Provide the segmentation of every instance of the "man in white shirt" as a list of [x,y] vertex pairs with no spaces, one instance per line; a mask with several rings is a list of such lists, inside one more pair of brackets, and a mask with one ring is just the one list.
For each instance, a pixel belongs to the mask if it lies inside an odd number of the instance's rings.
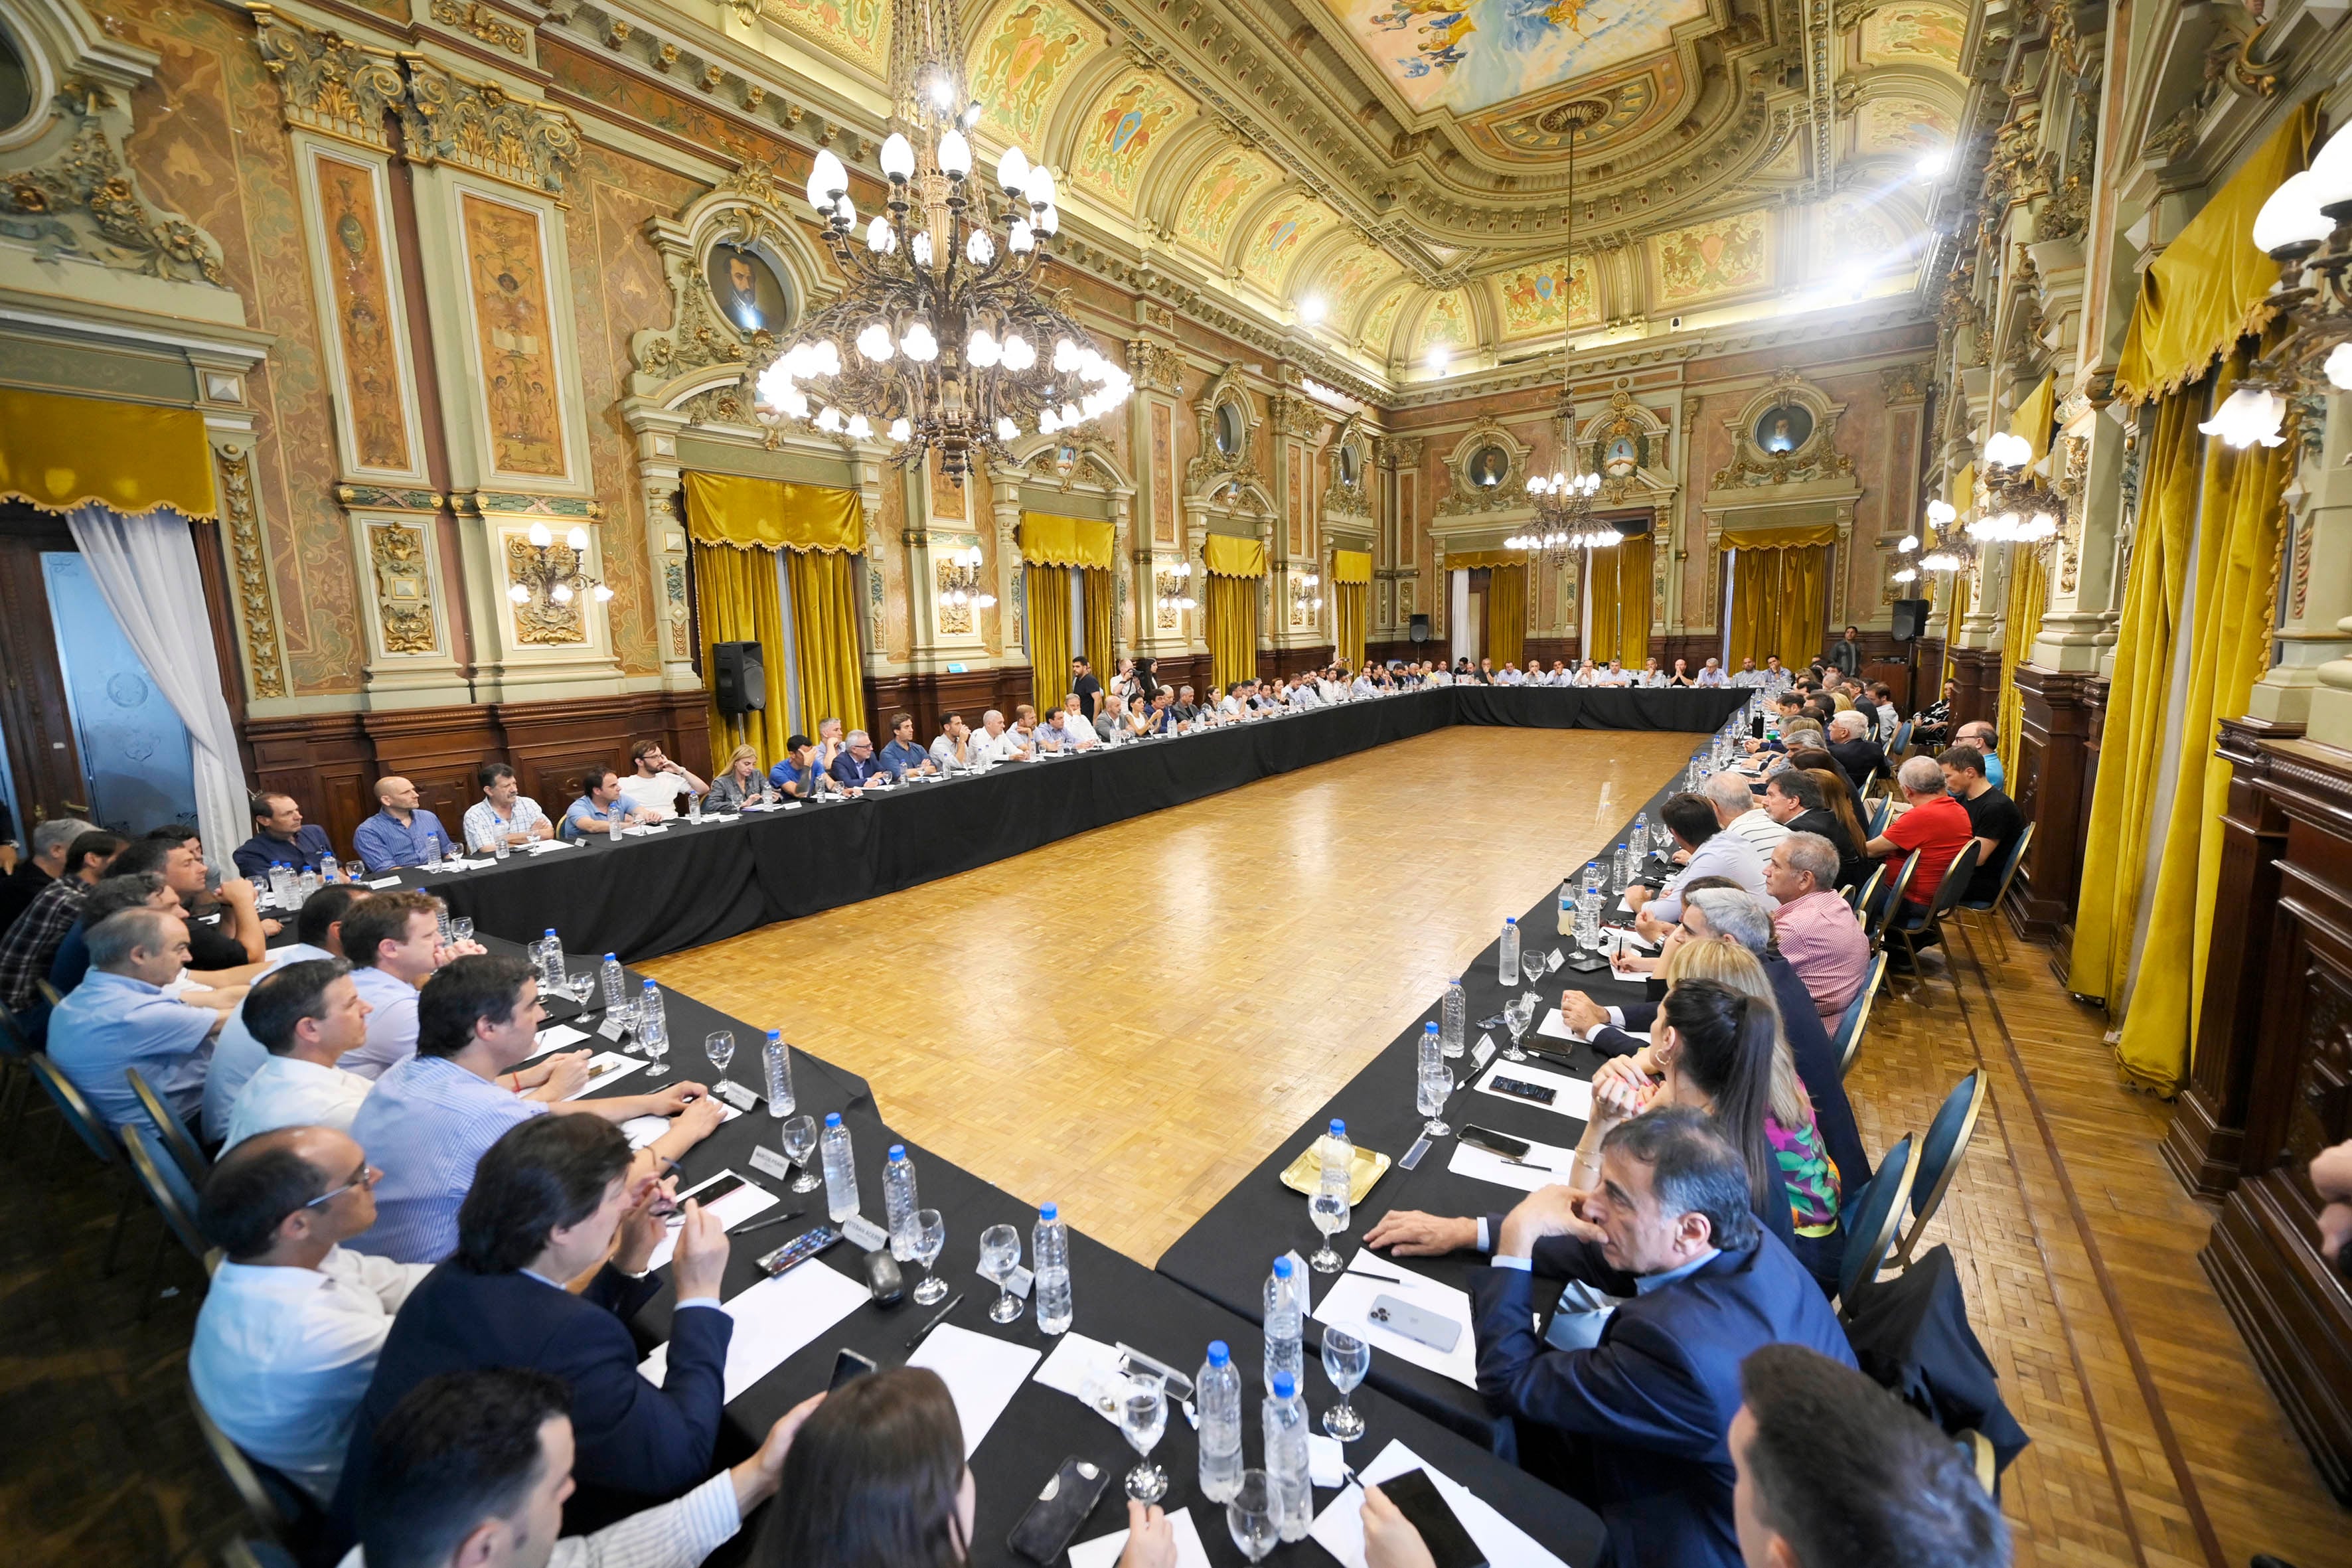
[[[930,759],[941,773],[970,770],[982,758],[983,751],[980,737],[975,736],[958,713],[951,712],[945,716],[941,733],[929,747]],[[1002,714],[992,714],[998,721],[1002,725]]]
[[[216,1040],[212,1062],[205,1076],[202,1116],[206,1137],[216,1141],[224,1135],[236,1099],[245,1084],[270,1058],[268,1051],[246,1026],[239,1013],[228,1018]],[[373,895],[362,886],[341,883],[324,887],[306,899],[296,921],[297,942],[269,950],[264,974],[277,967],[301,961],[341,957],[341,923],[353,904]]]
[[1596,685],[1611,688],[1625,688],[1632,684],[1632,676],[1624,668],[1620,658],[1612,658],[1604,669],[1600,672],[1596,681]]
[[247,996],[239,1016],[271,1055],[236,1095],[224,1139],[231,1148],[255,1136],[284,1127],[314,1126],[347,1131],[373,1080],[341,1069],[335,1064],[344,1054],[364,1043],[369,1006],[359,995],[346,961],[328,957],[288,964],[266,975]]
[[1695,682],[1696,686],[1718,688],[1727,686],[1730,682],[1717,658],[1710,657],[1706,661]]
[[1700,791],[1715,808],[1721,828],[1744,839],[1756,849],[1759,863],[1769,859],[1772,849],[1789,835],[1789,829],[1767,812],[1743,775],[1731,769],[1711,774],[1704,783]]
[[[994,739],[990,754],[990,762],[1033,761],[1040,754],[1037,742],[1038,720],[1035,709],[1028,704],[1019,704],[1016,709],[1013,724]],[[1001,721],[1001,716],[992,712],[989,719]]]
[[1667,678],[1657,658],[1652,657],[1646,659],[1644,667],[1636,679],[1635,684],[1645,689],[1664,689],[1667,684]]
[[1219,714],[1224,719],[1236,720],[1245,717],[1247,710],[1245,700],[1250,685],[1248,681],[1234,681],[1229,685],[1227,691],[1216,705]]
[[1731,675],[1728,683],[1733,687],[1740,689],[1761,689],[1765,683],[1764,675],[1756,669],[1752,658],[1742,658],[1739,669]]
[[438,933],[439,900],[420,890],[383,892],[352,909],[343,919],[344,953],[352,963],[353,985],[369,1008],[365,1042],[341,1058],[341,1069],[373,1081],[414,1052],[417,1035],[417,991],[442,965],[465,953],[484,952],[478,942],[443,943]]
[[649,820],[660,821],[679,814],[683,796],[707,793],[709,785],[677,763],[667,758],[658,741],[640,740],[631,747],[633,771],[621,781],[621,793],[637,805]]
[[374,1224],[376,1170],[348,1134],[323,1127],[289,1127],[251,1138],[223,1155],[205,1184],[200,1208],[201,1228],[226,1255],[205,1294],[189,1355],[190,1380],[205,1411],[243,1452],[279,1471],[324,1506],[334,1492],[358,1409],[398,1309],[432,1265],[399,1263],[348,1250],[339,1245]]

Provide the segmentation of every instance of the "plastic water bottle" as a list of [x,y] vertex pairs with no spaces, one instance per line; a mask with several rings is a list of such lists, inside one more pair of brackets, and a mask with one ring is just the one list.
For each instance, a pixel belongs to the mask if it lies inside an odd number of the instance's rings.
[[642,983],[639,1009],[636,1017],[637,1032],[641,1039],[656,1037],[666,1039],[666,1005],[657,984],[651,978]]
[[698,825],[702,819],[703,795],[698,794],[689,795],[688,820]]
[[272,863],[268,878],[271,901],[281,907],[291,907],[290,883],[292,875],[289,867],[283,861]]
[[1319,1141],[1321,1165],[1318,1185],[1324,1190],[1347,1194],[1352,1189],[1353,1147],[1343,1119],[1334,1118],[1329,1121],[1326,1136]]
[[789,1048],[777,1028],[767,1031],[762,1054],[768,1110],[772,1119],[781,1120],[793,1114],[796,1107],[792,1077]]
[[860,1205],[850,1132],[843,1124],[840,1113],[827,1113],[820,1138],[820,1146],[829,1218],[837,1226],[859,1213]]
[[334,856],[331,852],[320,856],[318,863],[318,874],[321,884],[331,883],[336,879],[338,864]]
[[1650,841],[1651,828],[1646,811],[1637,815],[1632,832],[1630,843],[1632,852],[1629,871],[1637,872],[1642,867]]
[[320,874],[315,870],[306,867],[299,871],[296,883],[295,899],[298,907],[317,892],[320,884]]
[[1295,1385],[1304,1373],[1302,1339],[1304,1309],[1300,1299],[1301,1282],[1296,1279],[1293,1261],[1287,1255],[1276,1258],[1265,1291],[1264,1351],[1264,1382],[1272,1388],[1277,1376],[1287,1375]]
[[[607,952],[603,957],[601,967],[601,989],[607,1011],[615,1010],[623,1006],[626,994],[625,972],[614,953]],[[547,933],[551,939],[555,935],[551,930]]]
[[1453,1058],[1463,1057],[1465,1047],[1466,996],[1459,977],[1449,980],[1441,1005],[1441,1042],[1444,1057]]
[[917,1251],[914,1215],[919,1207],[915,1173],[903,1144],[893,1143],[888,1149],[883,1173],[887,1226],[889,1234],[889,1249],[894,1258],[903,1263],[913,1260]]
[[1557,913],[1559,929],[1565,930],[1569,928],[1578,906],[1574,879],[1564,877],[1559,887]]
[[1207,1346],[1207,1358],[1195,1378],[1196,1405],[1200,1419],[1198,1433],[1200,1491],[1205,1500],[1216,1503],[1227,1502],[1238,1492],[1244,1469],[1241,1375],[1231,1361],[1229,1347],[1221,1340]]
[[1506,917],[1499,944],[1498,966],[1501,983],[1507,987],[1516,986],[1519,980],[1520,939],[1515,917]]
[[1298,1390],[1298,1379],[1285,1371],[1275,1374],[1262,1411],[1265,1466],[1281,1540],[1288,1542],[1301,1540],[1307,1534],[1313,1513],[1307,1415]]
[[1049,1202],[1041,1206],[1032,1242],[1036,1322],[1041,1332],[1056,1336],[1070,1329],[1074,1321],[1074,1302],[1068,1258],[1067,1230],[1059,1217],[1057,1205]]

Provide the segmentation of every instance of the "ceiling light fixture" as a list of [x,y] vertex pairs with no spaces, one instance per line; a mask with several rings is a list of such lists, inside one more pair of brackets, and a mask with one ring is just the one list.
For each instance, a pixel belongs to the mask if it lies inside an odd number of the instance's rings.
[[1556,437],[1566,458],[1563,468],[1548,476],[1530,477],[1526,489],[1538,525],[1534,533],[1506,541],[1506,549],[1525,550],[1562,569],[1585,550],[1615,546],[1622,538],[1612,527],[1590,527],[1591,515],[1601,480],[1599,472],[1578,472],[1580,447],[1571,386],[1573,240],[1576,136],[1596,116],[1581,102],[1568,107],[1568,197],[1563,243],[1566,253],[1556,289],[1563,318],[1562,382],[1555,412]]
[[1302,300],[1298,306],[1298,313],[1301,320],[1310,325],[1320,324],[1327,317],[1327,305],[1319,295],[1310,295]]

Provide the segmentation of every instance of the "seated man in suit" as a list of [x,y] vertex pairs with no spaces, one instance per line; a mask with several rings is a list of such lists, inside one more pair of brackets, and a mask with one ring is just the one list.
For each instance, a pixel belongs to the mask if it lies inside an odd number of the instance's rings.
[[[293,868],[319,869],[334,856],[331,844],[322,826],[306,822],[298,802],[290,795],[264,791],[251,796],[250,814],[255,834],[233,852],[233,861],[241,876],[267,878],[273,865],[280,862]],[[328,881],[341,880],[341,865],[331,864],[323,875]]]
[[1890,771],[1890,765],[1883,750],[1869,736],[1871,721],[1858,710],[1834,711],[1829,724],[1829,750],[1856,788],[1866,790],[1873,779]]
[[1824,797],[1820,784],[1801,769],[1790,764],[1769,775],[1759,806],[1791,835],[1801,833],[1815,835],[1830,842],[1838,859],[1835,872],[1824,887],[1860,886],[1869,874],[1871,865]]
[[[720,1218],[686,1201],[670,1267],[677,1298],[662,1384],[642,1377],[628,1320],[661,1289],[646,1267],[665,1228],[676,1181],[635,1165],[625,1134],[594,1116],[540,1116],[512,1127],[482,1154],[458,1216],[457,1251],[411,1290],[384,1342],[359,1412],[332,1513],[341,1541],[373,1500],[364,1496],[375,1429],[416,1384],[439,1374],[511,1367],[550,1373],[571,1390],[579,1489],[563,1509],[568,1531],[593,1531],[638,1509],[679,1496],[709,1476],[724,1398],[724,1366],[733,1322],[719,1303],[729,1244]],[[592,1275],[576,1295],[566,1285]]]

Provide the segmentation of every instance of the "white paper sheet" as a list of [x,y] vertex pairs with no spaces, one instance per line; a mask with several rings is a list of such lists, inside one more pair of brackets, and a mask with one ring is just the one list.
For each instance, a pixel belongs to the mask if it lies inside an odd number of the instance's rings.
[[[1349,1262],[1349,1269],[1334,1278],[1309,1315],[1317,1321],[1345,1330],[1365,1340],[1376,1352],[1384,1352],[1446,1376],[1466,1387],[1475,1387],[1475,1345],[1468,1293],[1418,1274],[1391,1259],[1359,1249]],[[1456,1321],[1462,1331],[1452,1352],[1441,1352],[1368,1319],[1377,1296],[1391,1295]]]
[[950,1324],[941,1324],[927,1336],[907,1364],[930,1368],[944,1380],[956,1405],[969,1459],[1041,1358],[1041,1352]]
[[[720,1219],[724,1228],[730,1229],[782,1202],[774,1194],[745,1179],[743,1184],[709,1206]],[[649,1256],[647,1270],[656,1270],[667,1266],[674,1252],[678,1229],[670,1226]],[[681,1204],[723,1178],[740,1175],[733,1171],[724,1171],[677,1194]]]
[[1344,1446],[1337,1439],[1319,1433],[1308,1433],[1310,1483],[1312,1487],[1331,1490],[1344,1485],[1346,1468]]
[[[632,1118],[620,1124],[632,1150],[641,1149],[656,1141],[671,1128],[672,1119],[658,1114],[650,1113]],[[718,1100],[722,1108],[722,1125],[740,1115],[741,1111],[722,1100]]]
[[566,1025],[555,1025],[539,1031],[535,1037],[536,1051],[541,1054],[562,1049],[590,1038],[590,1033]]
[[593,1077],[578,1089],[564,1098],[569,1101],[605,1089],[621,1078],[646,1065],[644,1060],[614,1051],[602,1051],[590,1058],[587,1066]]
[[559,838],[536,841],[526,847],[526,853],[535,856],[576,847],[579,841]]
[[[1462,1485],[1427,1464],[1401,1442],[1392,1441],[1359,1474],[1374,1486],[1417,1468],[1426,1471],[1453,1511],[1486,1557],[1491,1568],[1570,1568],[1566,1563]],[[1346,1568],[1366,1568],[1361,1520],[1362,1492],[1349,1486],[1329,1503],[1315,1521],[1308,1533]]]
[[1591,1083],[1565,1073],[1528,1063],[1496,1062],[1478,1079],[1475,1087],[1479,1091],[1525,1106],[1535,1103],[1492,1088],[1493,1081],[1498,1075],[1558,1090],[1557,1097],[1549,1107],[1535,1107],[1581,1121],[1590,1121],[1592,1098]]
[[[1554,1007],[1534,1031],[1538,1035],[1580,1044],[1590,1042],[1591,1036],[1578,1033],[1566,1024],[1561,1010]],[[1648,1043],[1651,1037],[1649,1031],[1624,1031],[1631,1037]]]
[[1035,1371],[1034,1381],[1072,1396],[1116,1426],[1119,1421],[1116,1411],[1106,1411],[1087,1393],[1089,1384],[1102,1388],[1118,1377],[1119,1353],[1115,1346],[1067,1330]]
[[[774,1279],[761,1280],[723,1305],[735,1322],[724,1370],[724,1399],[732,1403],[796,1352],[818,1338],[871,1298],[866,1287],[813,1258]],[[640,1363],[639,1373],[659,1387],[667,1375],[667,1342]]]
[[1564,1184],[1570,1180],[1574,1151],[1572,1146],[1559,1146],[1532,1141],[1524,1164],[1508,1163],[1503,1157],[1457,1141],[1448,1163],[1449,1172],[1530,1193],[1545,1185]]
[[363,884],[371,889],[381,889],[398,887],[402,882],[402,878],[397,874],[367,881]]
[[[1166,1516],[1175,1536],[1177,1568],[1209,1568],[1210,1560],[1198,1529],[1186,1508],[1181,1508]],[[1123,1550],[1130,1531],[1122,1529],[1093,1541],[1075,1544],[1068,1548],[1069,1568],[1113,1568]],[[1212,1517],[1222,1523],[1222,1510],[1212,1509]]]

